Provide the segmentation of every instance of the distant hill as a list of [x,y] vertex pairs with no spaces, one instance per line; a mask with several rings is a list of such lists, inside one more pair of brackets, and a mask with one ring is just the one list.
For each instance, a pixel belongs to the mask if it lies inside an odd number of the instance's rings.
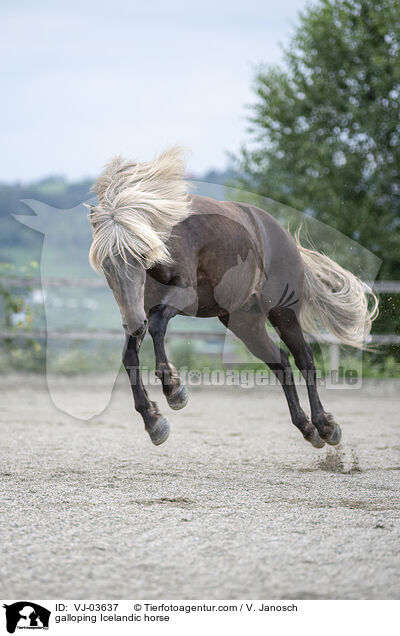
[[213,170],[209,170],[199,179],[205,182],[218,184],[223,185],[227,185],[231,184],[237,174],[233,169],[228,169],[224,171]]
[[22,262],[21,251],[29,250],[29,258],[38,258],[40,254],[41,242],[41,237],[19,223],[12,215],[17,214],[29,215],[34,213],[20,200],[29,199],[38,200],[56,208],[69,209],[88,199],[90,195],[91,180],[76,182],[69,182],[60,177],[50,177],[34,183],[28,184],[17,183],[13,184],[0,184],[0,261]]
[[[39,259],[42,241],[41,236],[20,224],[12,215],[17,214],[33,214],[31,210],[20,201],[24,199],[34,199],[58,209],[70,209],[89,199],[94,194],[89,191],[94,179],[71,182],[60,176],[52,176],[33,183],[0,184],[0,261],[22,263],[25,258],[34,259]],[[215,170],[210,170],[203,175],[187,175],[190,180],[223,185],[230,182],[234,175],[232,170],[219,171]],[[71,237],[66,226],[64,235],[59,239],[66,243],[76,235],[76,227],[71,228]],[[86,216],[82,216],[82,223],[87,223]]]

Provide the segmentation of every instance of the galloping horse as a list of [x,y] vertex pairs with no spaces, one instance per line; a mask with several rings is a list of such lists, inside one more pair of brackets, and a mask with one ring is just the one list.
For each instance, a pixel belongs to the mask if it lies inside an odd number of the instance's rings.
[[[177,314],[204,317],[216,317],[247,345],[249,350],[268,365],[281,382],[288,404],[292,422],[315,448],[339,444],[342,429],[324,409],[318,396],[313,354],[303,335],[303,328],[312,332],[318,324],[328,329],[345,344],[361,347],[377,311],[377,300],[370,290],[355,276],[324,255],[303,247],[267,212],[254,206],[236,202],[220,202],[206,197],[188,194],[181,149],[175,145],[148,163],[126,162],[118,156],[108,164],[94,185],[98,198],[98,205],[89,207],[94,240],[90,250],[90,263],[97,270],[103,270],[120,310],[126,338],[122,361],[130,378],[135,405],[154,444],[162,444],[168,437],[169,425],[156,403],[150,400],[141,380],[139,360],[140,346],[147,329],[153,339],[156,361],[156,375],[160,380],[169,406],[176,410],[184,407],[188,399],[187,390],[165,352],[164,339],[168,323]],[[289,350],[306,381],[311,411],[311,421],[300,405],[287,353],[273,342],[265,328],[267,318]],[[374,297],[373,309],[368,308],[367,291]]]

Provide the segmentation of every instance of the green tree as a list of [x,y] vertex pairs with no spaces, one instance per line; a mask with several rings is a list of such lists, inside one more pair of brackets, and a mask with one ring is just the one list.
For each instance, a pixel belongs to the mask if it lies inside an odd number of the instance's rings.
[[358,241],[382,259],[381,278],[400,278],[400,117],[400,0],[320,0],[300,15],[300,24],[290,46],[286,49],[283,68],[264,66],[258,69],[255,80],[256,103],[252,106],[249,144],[242,149],[240,160],[241,186],[305,211]]
[[[39,272],[39,264],[33,261],[26,265],[19,267],[9,263],[0,262],[0,325],[9,333],[0,341],[0,372],[12,368],[28,371],[44,370],[44,352],[40,343],[34,338],[25,338],[21,341],[19,337],[19,330],[28,331],[32,329],[33,315],[32,309],[28,302],[27,298],[31,290],[27,281]],[[21,284],[17,279],[21,277]]]

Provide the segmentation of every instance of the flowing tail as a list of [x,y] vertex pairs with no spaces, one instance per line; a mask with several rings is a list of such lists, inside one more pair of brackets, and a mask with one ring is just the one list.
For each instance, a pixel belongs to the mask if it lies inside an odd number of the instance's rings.
[[304,287],[303,304],[300,315],[300,322],[303,329],[310,333],[317,334],[322,330],[328,330],[344,344],[363,349],[367,348],[364,343],[371,330],[372,323],[378,315],[378,299],[369,286],[364,283],[356,276],[325,255],[315,250],[305,248],[301,245],[297,234],[296,242],[304,264]]

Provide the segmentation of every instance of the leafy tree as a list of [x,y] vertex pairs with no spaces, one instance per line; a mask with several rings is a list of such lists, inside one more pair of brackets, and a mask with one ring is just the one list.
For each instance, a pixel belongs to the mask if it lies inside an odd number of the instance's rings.
[[320,0],[300,15],[300,24],[291,44],[286,51],[283,68],[263,66],[259,68],[255,80],[256,103],[252,106],[249,144],[242,149],[240,160],[241,186],[305,211],[358,241],[382,259],[381,278],[400,278],[400,51],[400,0]]
[[24,283],[23,285],[14,283],[6,284],[8,278],[13,279],[23,276],[28,279],[38,274],[39,264],[33,261],[27,265],[19,267],[9,263],[0,262],[0,327],[4,327],[9,334],[3,338],[0,347],[0,371],[5,369],[14,368],[28,370],[44,370],[44,352],[40,343],[34,338],[25,338],[21,341],[18,336],[20,330],[28,331],[32,328],[33,318],[33,311],[28,302],[28,297],[31,290],[28,284]]

